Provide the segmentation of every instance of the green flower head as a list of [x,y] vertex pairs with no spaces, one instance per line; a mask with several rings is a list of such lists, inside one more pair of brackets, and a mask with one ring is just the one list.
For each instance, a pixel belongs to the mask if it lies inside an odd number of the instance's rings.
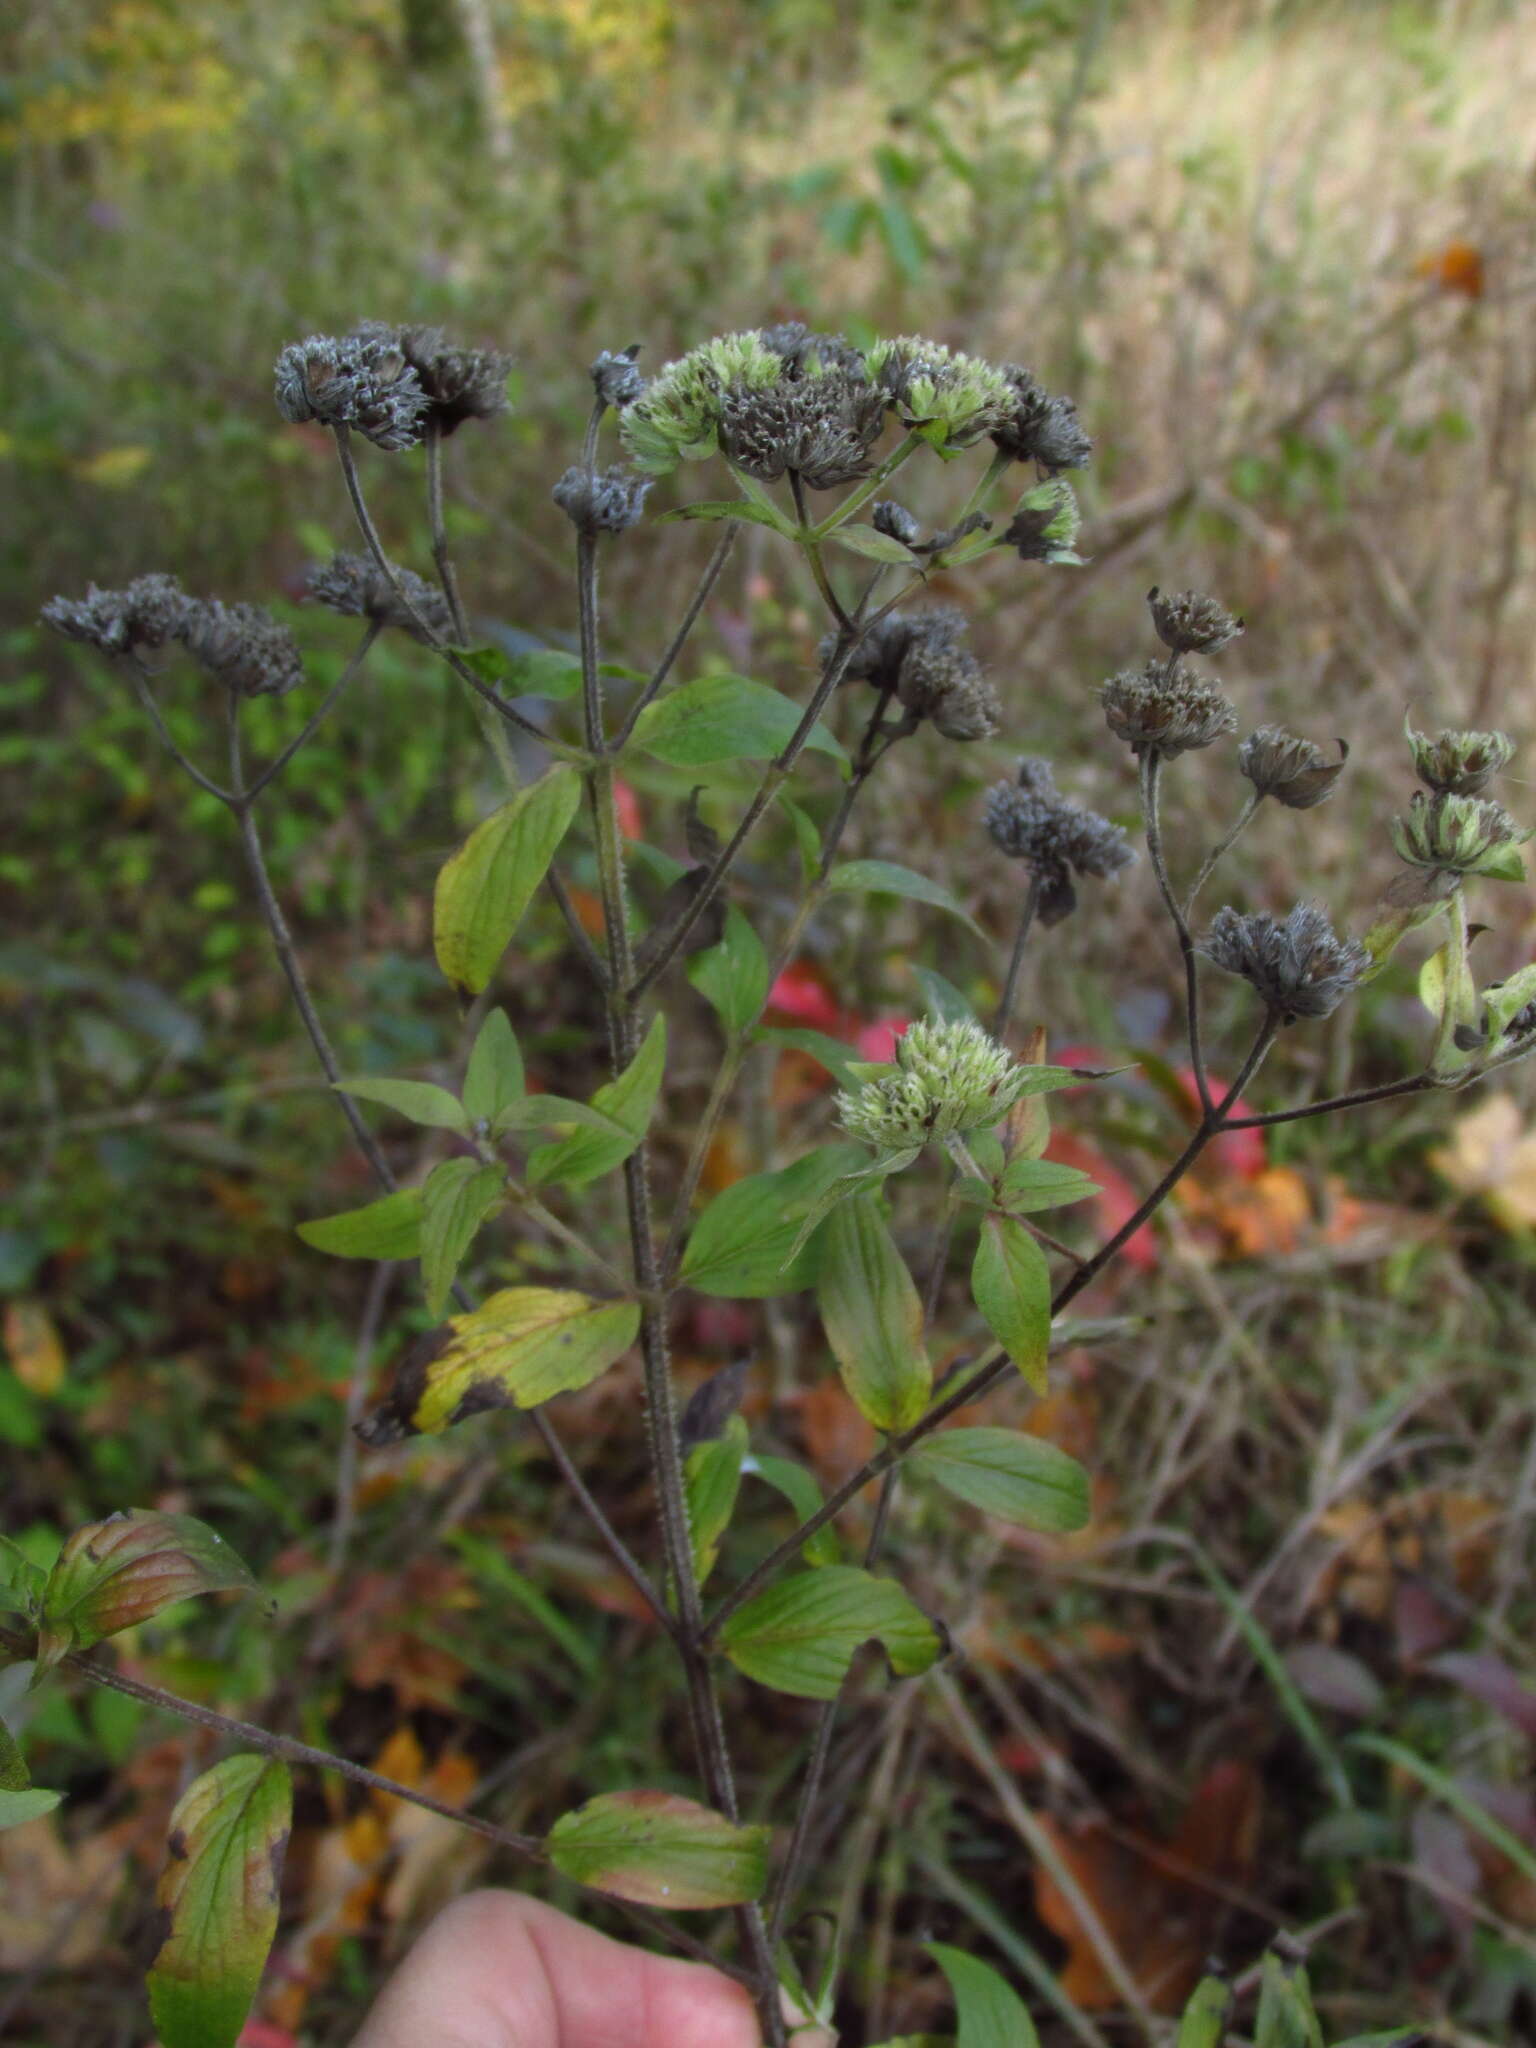
[[868,378],[885,393],[897,416],[936,447],[945,452],[966,448],[1001,426],[1011,414],[1015,397],[1003,373],[980,359],[952,351],[946,345],[908,336],[874,343],[864,358]]
[[1392,835],[1398,855],[1413,866],[1458,875],[1482,875],[1497,879],[1523,879],[1523,865],[1517,849],[1534,836],[1531,830],[1517,826],[1500,804],[1490,800],[1444,792],[1428,797],[1416,791],[1407,811],[1393,820]]
[[784,359],[766,346],[758,332],[750,331],[714,338],[664,368],[620,417],[620,438],[638,467],[652,476],[667,475],[683,461],[705,459],[716,453],[726,394],[768,390],[778,383],[784,372]]
[[901,1151],[996,1126],[1028,1085],[1029,1071],[973,1021],[919,1020],[898,1040],[894,1064],[871,1075],[837,1097],[837,1114],[845,1129],[884,1152]]
[[1443,730],[1433,735],[1418,731],[1405,718],[1405,732],[1417,776],[1431,791],[1469,797],[1481,796],[1515,752],[1513,741],[1502,732]]

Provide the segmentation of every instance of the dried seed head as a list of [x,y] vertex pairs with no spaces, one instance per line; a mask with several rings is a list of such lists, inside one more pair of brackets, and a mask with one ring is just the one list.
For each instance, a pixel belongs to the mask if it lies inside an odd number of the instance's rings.
[[343,339],[316,335],[286,347],[276,361],[274,390],[278,411],[290,422],[354,428],[382,449],[396,452],[420,441],[430,403],[415,369],[407,362],[394,331],[371,322]]
[[862,380],[865,374],[864,354],[843,335],[811,331],[804,323],[792,321],[774,324],[758,330],[758,338],[764,347],[781,359],[784,375],[792,379],[817,375],[832,369],[842,370]]
[[917,719],[927,718],[943,736],[960,742],[989,738],[999,729],[1002,708],[975,655],[963,644],[966,625],[964,615],[950,607],[910,615],[903,622],[908,634],[896,674],[896,694],[906,710]]
[[1011,404],[1007,419],[991,433],[998,451],[1017,461],[1033,461],[1053,475],[1062,470],[1082,468],[1090,461],[1093,443],[1079,422],[1074,401],[1048,394],[1028,369],[1010,362],[1000,369],[1010,394]]
[[1214,598],[1190,591],[1164,595],[1155,585],[1148,593],[1147,600],[1156,632],[1165,645],[1175,653],[1215,653],[1244,631],[1244,621],[1234,616]]
[[1167,665],[1155,662],[1138,671],[1124,671],[1102,685],[1101,700],[1111,731],[1130,746],[1136,754],[1153,753],[1166,758],[1209,745],[1237,727],[1236,710],[1212,682],[1176,671],[1170,676]]
[[632,471],[615,468],[598,474],[579,466],[572,466],[560,477],[551,495],[578,530],[590,534],[623,532],[642,518],[645,497],[654,480]]
[[1281,921],[1266,913],[1241,914],[1229,906],[1217,911],[1208,933],[1197,949],[1222,969],[1246,979],[1269,1008],[1285,1023],[1328,1017],[1360,982],[1372,963],[1368,950],[1357,941],[1339,939],[1324,911],[1314,904],[1300,903]]
[[1049,764],[1038,757],[1024,757],[1015,782],[997,784],[988,795],[984,816],[985,827],[1000,850],[1023,863],[1040,884],[1038,914],[1047,926],[1059,922],[1077,906],[1074,876],[1110,879],[1137,858],[1122,828],[1059,794]]
[[836,1112],[846,1130],[883,1151],[899,1151],[994,1126],[1028,1087],[1030,1069],[1016,1064],[1010,1053],[972,1020],[946,1022],[926,1019],[913,1023],[897,1042],[894,1061],[886,1072],[870,1077],[837,1097]]
[[246,603],[228,605],[216,600],[189,600],[176,634],[195,660],[233,692],[244,696],[285,695],[303,679],[300,652],[290,632],[261,607]]
[[645,388],[645,381],[636,364],[642,344],[636,343],[621,352],[602,351],[592,364],[590,372],[597,397],[606,405],[621,411],[641,397]]
[[54,598],[43,606],[41,621],[67,638],[95,647],[100,652],[115,656],[158,649],[175,636],[189,601],[174,578],[159,573],[138,577],[121,591],[105,591],[91,584],[84,599]]
[[867,383],[841,370],[829,370],[762,389],[731,389],[724,396],[719,430],[721,450],[734,467],[764,482],[774,482],[791,470],[811,489],[831,489],[854,481],[869,473],[872,451],[884,427],[884,401]]
[[507,381],[513,366],[512,356],[500,351],[462,347],[450,342],[440,328],[407,325],[391,337],[391,330],[381,328],[376,331],[383,342],[393,337],[408,366],[414,370],[430,406],[430,416],[444,437],[468,420],[489,420],[508,410]]
[[1405,731],[1417,776],[1431,791],[1471,797],[1480,796],[1509,761],[1515,750],[1513,741],[1502,732],[1461,731],[1445,729],[1434,735],[1419,732],[1405,720]]
[[1519,828],[1501,805],[1491,800],[1445,792],[1426,797],[1420,790],[1414,793],[1407,810],[1392,821],[1392,837],[1399,856],[1414,866],[1459,875],[1481,874],[1501,879],[1519,879],[1524,871],[1517,849],[1533,836],[1531,829]]
[[1273,725],[1257,729],[1241,743],[1238,755],[1239,771],[1252,783],[1258,798],[1271,797],[1289,809],[1308,810],[1329,797],[1344,769],[1349,750],[1346,742],[1339,740],[1340,758],[1332,762],[1316,744]]
[[[452,618],[443,592],[411,570],[399,567],[396,572],[410,605],[405,602],[371,558],[352,554],[338,554],[325,564],[311,564],[306,577],[306,598],[343,615],[367,618],[380,625],[401,628],[420,640],[452,638]],[[425,634],[411,610],[427,623]]]
[[1004,544],[1015,547],[1023,560],[1074,564],[1082,559],[1075,551],[1082,520],[1074,491],[1064,480],[1054,479],[1027,493],[1019,501],[1013,520],[1002,536]]
[[915,547],[921,538],[921,524],[912,513],[896,501],[882,500],[874,504],[870,521],[875,530],[909,547]]

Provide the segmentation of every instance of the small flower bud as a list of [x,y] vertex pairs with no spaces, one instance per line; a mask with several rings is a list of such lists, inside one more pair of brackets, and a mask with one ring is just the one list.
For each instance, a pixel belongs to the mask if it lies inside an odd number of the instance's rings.
[[1405,720],[1405,731],[1417,776],[1431,791],[1471,797],[1481,796],[1516,751],[1512,740],[1502,732],[1442,730],[1433,736],[1416,730]]
[[553,488],[552,497],[579,531],[589,534],[622,532],[639,521],[643,513],[644,498],[653,484],[650,478],[617,468],[596,474],[578,465],[568,469]]
[[84,599],[53,598],[44,605],[40,614],[42,622],[65,637],[94,647],[104,654],[117,656],[159,649],[175,636],[189,601],[174,578],[167,575],[153,574],[139,577],[121,591],[104,591],[91,584]]
[[1016,548],[1022,560],[1074,564],[1082,560],[1074,550],[1082,522],[1075,493],[1067,482],[1056,478],[1029,492],[1019,501],[1013,520],[1002,536],[1003,543]]
[[1236,728],[1236,710],[1211,681],[1177,672],[1170,676],[1165,664],[1149,663],[1143,670],[1122,672],[1102,685],[1101,700],[1110,729],[1138,755],[1151,752],[1167,759],[1191,749],[1204,748]]
[[866,374],[901,420],[939,448],[954,449],[966,447],[1002,426],[1010,416],[1013,395],[1002,373],[989,364],[918,336],[876,342],[865,354]]
[[188,601],[177,635],[195,660],[233,692],[244,696],[285,695],[302,680],[302,659],[291,633],[260,607],[246,603],[227,605],[216,600]]
[[1016,782],[997,784],[989,794],[983,818],[988,832],[1001,851],[1024,864],[1039,883],[1038,913],[1043,924],[1054,925],[1072,912],[1077,901],[1073,875],[1109,880],[1137,858],[1122,829],[1092,811],[1059,795],[1048,763],[1037,757],[1023,758]]
[[901,659],[896,684],[898,699],[915,718],[928,718],[943,736],[962,742],[990,738],[1001,723],[1001,705],[973,653],[962,644],[966,625],[963,615],[949,607],[909,617],[908,642]]
[[1491,800],[1445,792],[1428,797],[1416,791],[1406,812],[1393,819],[1392,836],[1398,855],[1413,866],[1461,875],[1480,874],[1513,879],[1521,870],[1517,849],[1533,836],[1531,830],[1518,827],[1501,805]]
[[[445,641],[452,637],[452,618],[443,592],[408,568],[397,568],[400,584],[410,603],[406,603],[371,558],[350,554],[337,554],[328,564],[312,564],[306,578],[306,598],[342,615],[367,618],[382,626],[402,628],[420,641],[432,637]],[[426,623],[425,634],[418,617]]]
[[1093,443],[1078,421],[1074,401],[1048,394],[1028,369],[1016,364],[1004,364],[1001,371],[1012,399],[1007,419],[991,435],[997,450],[1016,461],[1033,461],[1052,475],[1062,470],[1083,468],[1090,459]]
[[[488,420],[508,411],[507,380],[513,366],[511,356],[500,351],[462,347],[451,343],[440,328],[407,325],[394,338],[408,366],[414,370],[429,404],[429,415],[443,436],[449,435],[467,420]],[[391,336],[388,328],[377,331],[385,340]]]
[[1330,796],[1345,766],[1349,750],[1346,742],[1339,740],[1340,758],[1333,763],[1316,744],[1273,725],[1257,729],[1241,743],[1238,755],[1239,771],[1251,782],[1258,798],[1271,797],[1286,807],[1301,810],[1313,808]]
[[894,1062],[889,1072],[865,1080],[837,1097],[836,1112],[847,1131],[886,1152],[905,1150],[996,1125],[1028,1086],[1029,1072],[973,1020],[941,1021],[924,1019],[913,1023],[897,1042]]
[[430,403],[414,368],[407,361],[391,330],[372,323],[346,337],[314,336],[285,348],[276,361],[274,390],[278,411],[293,424],[315,421],[334,428],[351,427],[385,451],[398,451],[419,442]]
[[642,344],[636,343],[621,352],[602,351],[592,364],[590,372],[597,397],[606,405],[621,411],[641,397],[645,388],[645,380],[636,364]]
[[876,531],[909,547],[915,547],[921,538],[921,524],[912,513],[896,501],[882,500],[875,503],[870,521]]
[[1233,615],[1215,599],[1192,591],[1166,595],[1155,586],[1148,592],[1147,600],[1156,632],[1165,645],[1176,654],[1216,652],[1242,633],[1245,622]]
[[1219,967],[1248,981],[1268,1007],[1286,1023],[1329,1016],[1360,981],[1372,963],[1368,950],[1357,941],[1339,939],[1325,913],[1316,905],[1300,903],[1282,921],[1265,912],[1242,915],[1228,905],[1217,912],[1206,937],[1196,948]]

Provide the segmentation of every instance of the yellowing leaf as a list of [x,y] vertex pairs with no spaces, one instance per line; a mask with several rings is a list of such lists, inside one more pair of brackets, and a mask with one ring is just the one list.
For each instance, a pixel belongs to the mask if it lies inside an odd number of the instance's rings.
[[148,1619],[181,1600],[200,1593],[254,1590],[254,1580],[245,1565],[216,1532],[194,1517],[134,1509],[79,1528],[66,1541],[43,1591],[37,1666],[39,1676],[70,1649],[83,1648]]
[[496,1292],[476,1312],[452,1318],[406,1354],[386,1400],[358,1427],[363,1440],[376,1448],[416,1433],[434,1434],[475,1414],[502,1407],[532,1408],[562,1392],[586,1386],[625,1353],[638,1333],[641,1311],[638,1302],[596,1299],[580,1292],[521,1286]]
[[1502,1092],[1488,1096],[1452,1126],[1451,1143],[1430,1153],[1431,1164],[1463,1194],[1479,1197],[1497,1222],[1515,1234],[1536,1227],[1536,1130],[1526,1125],[1516,1098]]
[[767,1826],[738,1826],[722,1815],[687,1798],[662,1791],[636,1790],[598,1796],[557,1822],[546,1840],[552,1863],[567,1877],[621,1898],[675,1910],[697,1910],[747,1902],[759,1896],[765,1884],[770,1830]]
[[439,965],[450,982],[466,993],[477,994],[487,985],[570,823],[580,798],[580,778],[569,764],[556,764],[537,782],[523,790],[481,823],[439,873],[434,896],[434,942]]
[[7,1302],[4,1319],[4,1336],[7,1353],[16,1376],[32,1393],[45,1399],[58,1392],[65,1378],[66,1354],[51,1315],[41,1302],[26,1298],[17,1298]]

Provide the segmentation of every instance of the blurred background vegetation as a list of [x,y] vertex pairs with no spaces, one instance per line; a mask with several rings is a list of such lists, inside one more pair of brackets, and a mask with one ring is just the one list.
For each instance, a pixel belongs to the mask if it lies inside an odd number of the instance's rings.
[[[455,551],[484,628],[569,638],[568,530],[548,498],[586,413],[588,359],[638,339],[651,369],[710,332],[792,316],[861,336],[913,329],[1035,370],[1076,397],[1099,450],[1084,480],[1086,569],[1048,575],[994,563],[964,597],[1008,709],[1006,744],[900,749],[855,836],[949,881],[999,941],[1012,929],[1014,880],[978,838],[979,794],[1022,745],[1055,756],[1065,786],[1128,821],[1132,778],[1105,740],[1091,685],[1146,651],[1145,586],[1212,588],[1249,620],[1224,668],[1245,717],[1352,742],[1345,792],[1321,813],[1264,816],[1235,859],[1227,893],[1248,908],[1314,892],[1358,929],[1392,869],[1384,821],[1408,788],[1400,722],[1491,721],[1532,739],[1536,17],[1516,0],[713,0],[14,1],[0,22],[3,729],[0,1420],[9,1528],[45,1559],[71,1524],[126,1504],[186,1507],[217,1523],[278,1594],[279,1626],[204,1614],[124,1638],[133,1669],[528,1824],[685,1753],[661,1655],[510,1417],[353,1465],[344,1427],[373,1371],[423,1324],[412,1273],[368,1273],[302,1250],[293,1221],[362,1199],[362,1170],[312,1073],[218,807],[175,778],[115,678],[34,627],[41,600],[165,567],[197,593],[271,601],[300,630],[318,690],[350,636],[296,603],[306,562],[353,540],[325,437],[277,421],[268,366],[285,340],[371,318],[429,320],[516,352],[513,420],[450,444]],[[955,1626],[964,1660],[930,1688],[868,1695],[838,1742],[831,1783],[869,1806],[822,1845],[827,1901],[869,1916],[843,2003],[850,2041],[943,2021],[923,1936],[969,1941],[1033,1986],[1049,2042],[1151,2039],[1209,1950],[1244,1964],[1277,1926],[1324,1926],[1315,1968],[1336,2035],[1413,2018],[1457,2043],[1529,2038],[1536,2027],[1536,1693],[1529,1688],[1536,1409],[1530,1354],[1536,1127],[1519,1080],[1492,1098],[1425,1099],[1228,1148],[1093,1304],[1147,1320],[1133,1338],[1072,1352],[1028,1422],[1089,1461],[1100,1497],[1088,1537],[1053,1543],[901,1512],[902,1567]],[[434,871],[498,786],[470,709],[410,644],[380,649],[362,700],[301,757],[268,829],[275,872],[348,1067],[450,1072],[461,1022],[429,959],[426,911]],[[169,1802],[208,1755],[200,1738],[106,1694],[30,1701],[0,1672],[0,1704],[67,1807],[0,1840],[0,2032],[52,2048],[147,2040],[132,1971]],[[288,1913],[251,2048],[344,2042],[382,1965],[480,1860],[432,1821],[309,1786],[289,1872]],[[1063,1150],[1123,1200],[1184,1116],[1167,942],[1141,875],[1044,940],[1024,1007],[1052,1036],[1137,1069],[1068,1107]],[[998,963],[956,925],[892,908],[815,934],[783,1010],[849,1032],[920,1008],[917,962],[986,1000]],[[865,1449],[802,1310],[707,1303],[678,1329],[685,1383],[748,1347],[774,1366],[755,1429],[834,1479]],[[794,687],[813,660],[815,612],[764,535],[749,528],[695,653]],[[1262,1103],[1406,1071],[1423,1038],[1410,963],[1275,1060]],[[532,922],[500,990],[548,1087],[581,1094],[598,1079],[595,1026],[554,922]],[[710,1185],[790,1155],[826,1126],[821,1070],[765,1054],[711,1162]],[[675,527],[627,541],[605,583],[613,657],[654,656],[709,544]],[[637,1543],[649,1527],[634,1384],[621,1372],[564,1407],[586,1467]],[[735,1699],[754,1804],[782,1813],[789,1707]],[[373,459],[369,485],[391,544],[425,567],[416,467]],[[1484,981],[1532,955],[1531,900],[1509,889],[1480,948]],[[1187,775],[1186,849],[1238,801],[1224,754]],[[683,790],[663,774],[634,788],[638,833],[678,852]],[[716,1054],[699,1005],[670,1107],[683,1138]],[[485,1265],[491,1279],[557,1271],[551,1247],[508,1242]],[[171,722],[194,752],[213,744],[204,701],[170,684]],[[784,872],[770,831],[751,875],[772,926]],[[730,1538],[727,1570],[765,1541],[766,1502]],[[1098,1912],[1088,1927],[1046,1866],[1052,1849]],[[303,712],[259,703],[251,730],[277,741]],[[1147,2006],[1120,2020],[1109,1944]],[[1348,1746],[1361,1729],[1401,1746],[1396,1763]],[[1218,1044],[1241,999],[1213,990]]]

